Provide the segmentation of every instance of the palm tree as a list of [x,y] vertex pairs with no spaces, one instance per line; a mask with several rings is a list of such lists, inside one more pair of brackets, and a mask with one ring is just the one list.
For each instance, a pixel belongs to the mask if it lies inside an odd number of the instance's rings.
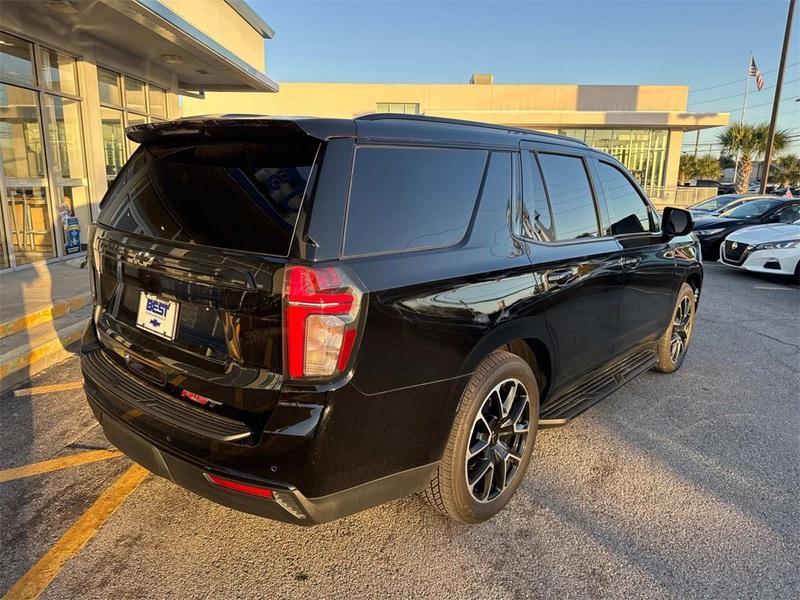
[[785,187],[797,184],[800,180],[800,156],[791,154],[787,154],[778,158],[775,162],[773,166],[780,179],[781,187]]
[[[740,160],[735,184],[737,193],[744,193],[748,191],[750,177],[752,170],[752,161],[763,154],[766,150],[768,131],[768,124],[764,123],[752,125],[743,123],[737,123],[727,127],[718,137],[725,150],[734,155],[739,154]],[[786,130],[775,131],[773,150],[778,151],[784,148],[788,143]]]

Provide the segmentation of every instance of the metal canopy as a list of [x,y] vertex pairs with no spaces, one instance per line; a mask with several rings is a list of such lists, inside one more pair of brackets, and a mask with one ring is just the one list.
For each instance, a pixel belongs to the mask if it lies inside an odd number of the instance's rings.
[[[40,29],[46,28],[54,35],[72,42],[71,47],[79,47],[96,39],[98,47],[106,47],[116,55],[125,56],[164,72],[172,73],[177,77],[178,89],[192,91],[231,91],[276,92],[279,85],[262,72],[247,63],[157,0],[72,0],[65,5],[69,10],[57,11],[52,3],[11,0],[2,0],[4,13],[21,28],[28,21]],[[103,61],[102,53],[98,58]]]
[[102,0],[84,18],[101,19],[102,27],[91,32],[94,36],[159,64],[164,55],[181,56],[182,63],[169,65],[170,70],[177,74],[180,88],[189,90],[277,92],[279,85],[263,73],[249,65],[175,13],[156,0]]

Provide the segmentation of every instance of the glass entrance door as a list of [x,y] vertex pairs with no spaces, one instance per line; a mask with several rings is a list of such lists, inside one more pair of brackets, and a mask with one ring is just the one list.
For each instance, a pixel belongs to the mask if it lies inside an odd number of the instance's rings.
[[6,214],[10,239],[6,240],[13,249],[17,265],[50,258],[56,255],[54,241],[53,222],[49,204],[48,181],[44,152],[44,143],[37,95],[34,91],[0,82],[0,149],[5,187]]

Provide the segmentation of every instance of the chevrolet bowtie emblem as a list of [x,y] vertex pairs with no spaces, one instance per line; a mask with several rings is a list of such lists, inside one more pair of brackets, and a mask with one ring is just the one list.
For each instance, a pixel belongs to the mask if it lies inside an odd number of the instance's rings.
[[141,267],[148,267],[152,265],[155,261],[155,257],[147,252],[141,251],[133,255],[130,260],[131,264]]

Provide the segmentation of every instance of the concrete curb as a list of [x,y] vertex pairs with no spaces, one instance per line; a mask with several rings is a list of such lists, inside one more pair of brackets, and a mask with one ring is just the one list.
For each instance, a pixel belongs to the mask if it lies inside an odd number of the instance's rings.
[[66,348],[79,341],[86,326],[86,321],[82,320],[61,329],[28,341],[25,345],[16,348],[0,356],[0,394],[25,381],[37,373],[50,366],[75,354]]
[[47,322],[52,321],[69,313],[80,309],[87,305],[91,302],[91,294],[89,292],[59,301],[51,305],[24,315],[15,319],[0,324],[0,339],[10,336],[25,330]]

